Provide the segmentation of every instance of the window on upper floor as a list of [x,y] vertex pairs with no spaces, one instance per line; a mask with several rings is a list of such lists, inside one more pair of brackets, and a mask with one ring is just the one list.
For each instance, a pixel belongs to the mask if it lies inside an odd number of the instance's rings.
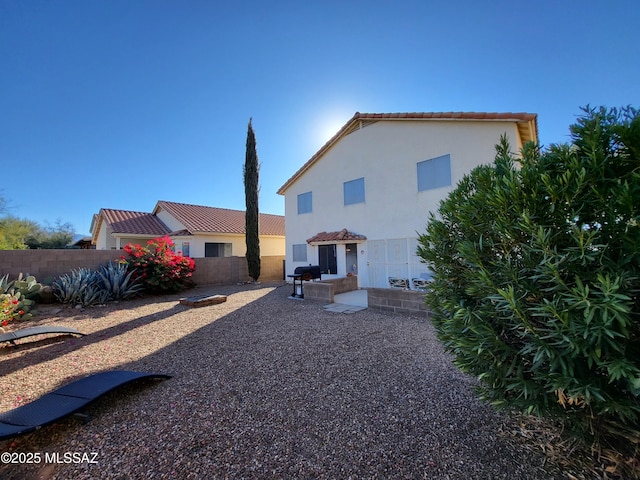
[[348,205],[360,203],[365,203],[365,187],[364,178],[365,177],[353,180],[344,183],[344,205]]
[[312,192],[306,192],[297,196],[297,202],[298,214],[312,213]]
[[417,163],[417,171],[418,191],[423,191],[451,185],[451,175],[450,154],[445,155],[423,161]]
[[296,262],[306,262],[307,260],[307,245],[305,244],[294,244],[293,246],[292,244],[293,250],[293,261]]

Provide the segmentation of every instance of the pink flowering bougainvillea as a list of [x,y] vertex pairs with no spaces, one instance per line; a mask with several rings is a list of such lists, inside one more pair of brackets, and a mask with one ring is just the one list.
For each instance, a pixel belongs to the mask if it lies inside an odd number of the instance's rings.
[[191,258],[173,250],[174,243],[168,236],[147,241],[146,247],[138,244],[127,244],[124,248],[126,255],[121,256],[119,261],[128,265],[134,272],[133,277],[141,278],[146,290],[153,292],[174,292],[193,287],[192,275],[195,270],[195,262]]

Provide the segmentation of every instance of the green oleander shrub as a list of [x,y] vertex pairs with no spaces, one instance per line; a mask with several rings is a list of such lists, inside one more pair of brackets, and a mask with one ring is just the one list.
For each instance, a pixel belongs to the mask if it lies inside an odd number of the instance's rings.
[[640,443],[640,116],[635,108],[610,109],[585,107],[583,114],[571,128],[571,144],[552,145],[544,151],[531,144],[524,146],[519,157],[512,154],[506,136],[501,138],[493,165],[478,166],[463,179],[429,219],[425,233],[420,236],[418,253],[435,274],[427,296],[439,338],[454,356],[456,366],[480,379],[479,394],[495,406],[560,419],[573,431],[595,438],[614,435],[638,454]]

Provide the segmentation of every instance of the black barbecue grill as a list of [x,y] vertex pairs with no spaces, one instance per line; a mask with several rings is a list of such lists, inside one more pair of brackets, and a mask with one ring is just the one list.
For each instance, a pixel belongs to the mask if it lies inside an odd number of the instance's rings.
[[[304,298],[303,289],[303,281],[309,281],[314,280],[321,279],[321,271],[319,265],[311,265],[305,266],[296,267],[293,275],[289,275],[287,276],[293,279],[293,289],[292,298]],[[300,287],[298,294],[296,288],[298,280]]]
[[306,281],[311,280],[321,279],[321,271],[319,265],[310,265],[308,266],[302,266],[298,267],[294,270],[294,274],[298,275],[302,275],[302,280]]

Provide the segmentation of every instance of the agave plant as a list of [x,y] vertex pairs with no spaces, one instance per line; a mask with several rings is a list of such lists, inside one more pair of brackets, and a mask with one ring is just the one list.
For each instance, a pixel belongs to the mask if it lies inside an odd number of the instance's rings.
[[9,290],[12,286],[14,282],[7,280],[9,279],[9,275],[7,274],[0,278],[0,294],[8,294]]
[[106,265],[101,265],[96,273],[104,290],[108,292],[110,300],[117,300],[129,298],[139,293],[143,289],[143,285],[136,279],[132,279],[133,271],[129,272],[126,264],[111,262]]
[[83,267],[72,271],[71,275],[67,274],[61,276],[53,282],[52,286],[54,294],[61,303],[78,304],[85,306],[93,305],[106,302],[109,298],[109,292],[102,288],[101,280],[97,272],[88,268]]

